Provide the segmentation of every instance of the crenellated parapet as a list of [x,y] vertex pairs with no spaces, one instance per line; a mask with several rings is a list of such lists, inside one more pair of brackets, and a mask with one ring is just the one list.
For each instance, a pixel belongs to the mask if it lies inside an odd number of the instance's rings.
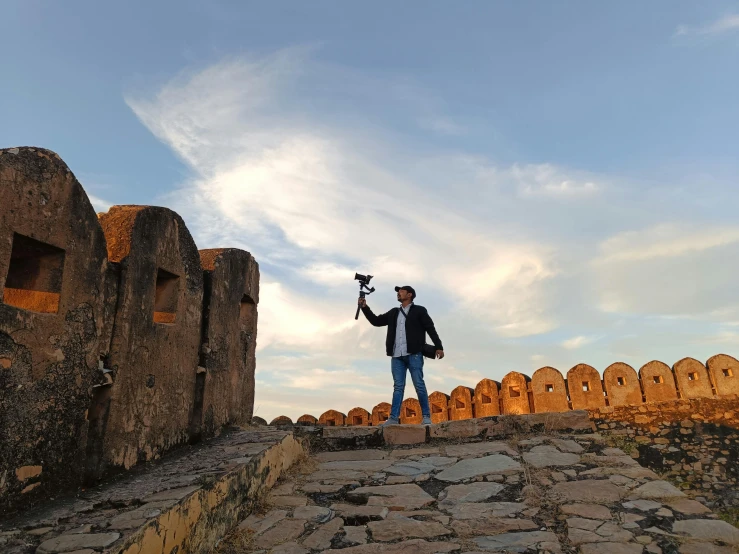
[[[532,377],[512,370],[499,382],[484,378],[472,389],[465,386],[457,386],[449,395],[437,390],[429,395],[432,423],[503,415],[561,412],[572,410],[598,410],[613,407],[637,406],[647,403],[667,402],[681,399],[739,397],[739,360],[723,353],[712,357],[704,364],[693,358],[683,358],[671,367],[661,361],[652,361],[642,366],[638,374],[629,364],[618,362],[609,365],[601,375],[596,368],[584,363],[573,366],[565,376],[556,368],[545,366],[535,371]],[[400,423],[417,424],[421,422],[420,404],[416,398],[409,397],[403,400]],[[391,406],[387,402],[374,406],[370,420],[370,425],[379,425],[387,419]],[[345,425],[355,425],[348,417]]]
[[199,251],[181,216],[166,208],[146,206],[116,206],[97,216],[82,186],[58,155],[45,149],[24,148],[0,149],[0,414],[0,512],[55,491],[96,479],[112,468],[128,469],[136,463],[157,458],[173,447],[217,434],[226,425],[248,423],[252,419],[259,274],[258,265],[249,253],[235,248]]

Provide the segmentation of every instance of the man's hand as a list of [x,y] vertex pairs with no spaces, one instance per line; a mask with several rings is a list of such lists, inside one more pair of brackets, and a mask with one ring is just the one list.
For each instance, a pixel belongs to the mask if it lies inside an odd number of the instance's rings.
[[358,300],[358,304],[361,308],[365,308],[367,306],[366,299],[364,298],[359,298]]
[[436,352],[435,354],[437,359],[441,359],[444,358],[444,351],[442,350],[436,350]]

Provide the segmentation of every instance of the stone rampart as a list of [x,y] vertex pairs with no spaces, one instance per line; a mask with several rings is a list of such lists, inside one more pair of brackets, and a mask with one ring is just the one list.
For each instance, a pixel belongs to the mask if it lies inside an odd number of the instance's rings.
[[[636,407],[657,402],[661,403],[685,399],[718,398],[733,399],[739,397],[739,360],[724,353],[712,357],[704,364],[692,358],[684,358],[671,367],[661,361],[651,361],[640,368],[639,374],[628,364],[617,362],[606,367],[602,379],[598,370],[588,364],[578,364],[569,370],[565,378],[559,370],[548,366],[540,368],[530,377],[520,372],[512,371],[505,375],[500,384],[487,378],[480,381],[474,389],[464,386],[457,386],[448,396],[438,390],[429,395],[432,421],[438,423],[499,415],[516,415],[561,412],[573,410],[595,410],[619,407]],[[410,397],[404,400],[401,412],[401,423],[421,423],[420,407],[416,398]],[[384,403],[373,408],[370,425],[378,425],[386,419],[391,405]],[[352,420],[346,419],[346,425],[355,425]]]
[[630,406],[606,407],[589,411],[590,418],[601,433],[617,437],[617,445],[627,451],[642,464],[681,484],[684,488],[723,498],[726,504],[735,505],[739,503],[739,399],[735,397],[692,398]]
[[82,479],[88,431],[86,415],[94,391],[105,386],[105,374],[99,369],[100,361],[108,352],[115,297],[115,280],[109,278],[105,238],[93,208],[82,187],[65,163],[54,152],[33,148],[0,149],[0,317],[0,510],[7,505],[10,498],[40,495],[42,484],[55,487],[77,483]]
[[61,489],[97,479],[111,468],[129,468],[138,462],[156,458],[174,446],[216,434],[226,425],[250,422],[253,410],[259,267],[249,253],[234,249],[205,250],[200,254],[181,216],[165,208],[142,206],[116,206],[97,216],[83,188],[56,153],[36,148],[0,149],[0,397],[0,512],[37,501]]

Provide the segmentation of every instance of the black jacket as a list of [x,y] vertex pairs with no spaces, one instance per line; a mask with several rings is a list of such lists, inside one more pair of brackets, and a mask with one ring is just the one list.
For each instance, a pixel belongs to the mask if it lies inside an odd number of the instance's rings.
[[[425,342],[425,335],[428,334],[437,350],[444,350],[441,341],[435,329],[434,324],[424,307],[413,304],[410,309],[405,319],[407,348],[409,354],[421,353]],[[399,314],[399,308],[394,308],[382,315],[375,315],[368,306],[362,309],[362,311],[370,323],[375,327],[388,326],[386,345],[387,356],[392,356],[395,342],[397,322]]]

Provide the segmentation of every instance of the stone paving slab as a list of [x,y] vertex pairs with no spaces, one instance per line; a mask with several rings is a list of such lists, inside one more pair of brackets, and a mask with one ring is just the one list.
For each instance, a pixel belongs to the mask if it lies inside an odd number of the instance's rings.
[[[251,428],[231,431],[213,440],[177,451],[159,461],[135,469],[111,481],[59,498],[0,523],[0,552],[7,554],[115,553],[126,554],[183,551],[185,544],[190,552],[206,552],[248,513],[256,495],[270,488],[291,464],[306,453],[304,442],[286,431]],[[305,496],[299,496],[300,501],[306,503]]]
[[[267,554],[282,552],[366,554],[410,552],[468,554],[483,552],[630,554],[697,554],[694,544],[700,544],[700,554],[733,552],[739,544],[739,530],[720,520],[702,503],[690,498],[617,449],[606,446],[602,438],[583,426],[579,432],[551,432],[541,435],[516,433],[506,440],[488,439],[485,434],[459,438],[463,432],[481,428],[479,421],[471,427],[461,423],[444,427],[455,438],[444,440],[433,437],[440,431],[428,431],[433,444],[398,445],[316,454],[316,463],[293,483],[276,489],[268,505],[276,506],[281,492],[305,496],[306,506],[286,509],[287,515],[272,513],[272,531],[255,528],[243,552],[254,552],[256,543]],[[287,521],[304,521],[303,525],[282,529]],[[319,525],[315,516],[331,517]],[[258,525],[271,516],[252,519]],[[578,425],[565,418],[572,429]]]

